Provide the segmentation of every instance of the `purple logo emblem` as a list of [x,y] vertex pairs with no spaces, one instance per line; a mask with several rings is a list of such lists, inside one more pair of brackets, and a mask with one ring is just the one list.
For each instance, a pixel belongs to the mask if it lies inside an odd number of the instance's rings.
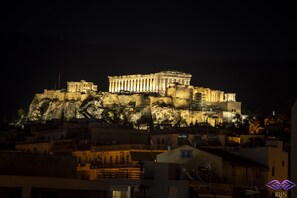
[[274,190],[278,190],[281,186],[283,190],[288,190],[296,186],[297,185],[289,180],[284,180],[281,182],[277,180],[272,180],[272,181],[266,184],[266,186]]

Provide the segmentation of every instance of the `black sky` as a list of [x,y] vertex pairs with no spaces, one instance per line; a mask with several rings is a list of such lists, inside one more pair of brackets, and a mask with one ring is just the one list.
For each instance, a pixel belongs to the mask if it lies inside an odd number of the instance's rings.
[[192,74],[192,84],[232,92],[236,92],[238,101],[242,101],[244,110],[262,112],[281,111],[288,112],[297,95],[296,51],[296,1],[260,3],[243,2],[207,1],[188,2],[184,1],[164,1],[160,2],[146,1],[121,1],[54,3],[41,1],[38,3],[32,2],[1,4],[1,46],[2,50],[1,85],[2,89],[0,114],[11,117],[16,115],[16,110],[21,107],[27,108],[36,93],[41,92],[45,89],[52,89],[58,80],[58,73],[61,71],[62,87],[66,87],[66,81],[72,81],[84,79],[98,84],[99,90],[107,91],[108,82],[107,75],[115,75],[156,72],[167,69],[181,70]]

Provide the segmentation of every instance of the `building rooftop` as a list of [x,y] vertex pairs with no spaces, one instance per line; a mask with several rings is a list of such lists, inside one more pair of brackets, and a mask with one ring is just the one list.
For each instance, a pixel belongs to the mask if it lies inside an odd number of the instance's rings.
[[212,154],[222,158],[227,161],[232,163],[240,165],[247,166],[261,167],[265,169],[268,169],[268,167],[264,165],[254,161],[239,156],[231,153],[227,151],[221,149],[211,148],[205,148],[199,147],[198,149]]

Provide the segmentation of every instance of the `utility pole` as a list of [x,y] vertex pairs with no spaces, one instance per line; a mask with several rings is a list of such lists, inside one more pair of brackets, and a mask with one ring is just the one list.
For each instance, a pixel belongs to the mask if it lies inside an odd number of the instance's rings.
[[208,169],[209,175],[209,183],[210,181],[209,186],[209,195],[211,195],[211,184],[212,186],[211,181],[212,168],[210,163],[207,163],[206,166],[207,171]]

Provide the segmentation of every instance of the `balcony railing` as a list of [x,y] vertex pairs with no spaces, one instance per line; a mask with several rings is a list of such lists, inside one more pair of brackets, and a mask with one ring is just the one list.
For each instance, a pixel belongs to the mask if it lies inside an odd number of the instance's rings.
[[124,179],[154,179],[154,173],[152,172],[143,172],[145,173],[140,172],[136,172],[120,171],[105,171],[101,170],[97,172],[97,178],[100,179],[107,178]]
[[232,184],[230,183],[241,185],[246,185],[261,186],[265,186],[265,182],[266,183],[264,179],[262,178],[245,177],[235,176],[230,176],[228,177],[223,177],[222,180],[223,183],[227,183]]
[[199,182],[211,183],[209,182],[216,183],[231,184],[244,185],[261,186],[265,186],[265,183],[267,183],[264,178],[259,178],[247,176],[246,177],[242,176],[234,176],[232,175],[221,177],[212,173],[210,177],[210,172],[204,172],[200,173],[188,172],[188,174],[184,174],[183,179],[192,180],[190,181]]
[[169,148],[165,145],[154,145],[136,144],[126,144],[122,145],[111,145],[93,146],[92,145],[91,150],[96,151],[103,151],[120,150],[134,150],[132,149],[139,150],[166,150]]
[[92,164],[92,162],[90,165],[90,169],[108,168],[115,168],[130,167],[138,167],[140,166],[136,163],[128,163],[120,164],[122,163],[117,163],[109,164],[111,163],[101,164]]

